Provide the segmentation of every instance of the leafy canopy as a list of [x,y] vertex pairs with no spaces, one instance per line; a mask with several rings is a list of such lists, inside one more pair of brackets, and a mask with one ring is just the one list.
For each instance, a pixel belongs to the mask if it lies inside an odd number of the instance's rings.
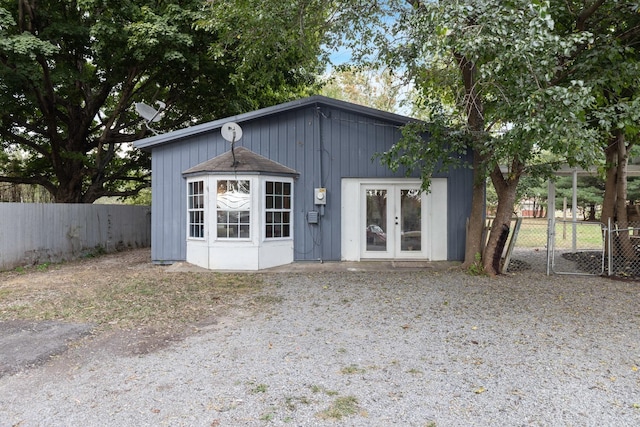
[[129,143],[149,134],[132,108],[133,102],[165,102],[167,107],[162,121],[153,124],[161,132],[282,102],[308,93],[320,64],[319,55],[326,15],[320,2],[308,1],[279,2],[275,1],[247,2],[185,0],[180,2],[135,0],[20,0],[0,0],[0,153],[0,181],[42,185],[60,202],[91,202],[104,195],[132,195],[149,185],[149,159],[147,154],[131,149]]

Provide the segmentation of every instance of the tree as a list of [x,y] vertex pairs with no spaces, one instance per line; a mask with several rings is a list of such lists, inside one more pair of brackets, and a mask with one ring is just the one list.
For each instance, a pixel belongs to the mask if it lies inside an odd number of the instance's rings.
[[326,82],[322,89],[322,93],[327,96],[386,111],[397,113],[399,108],[401,87],[400,83],[387,69],[379,72],[371,69],[367,70],[352,67],[333,71],[326,80]]
[[524,199],[533,201],[533,216],[542,218],[544,215],[544,208],[547,203],[548,187],[545,179],[528,175],[524,175],[521,179],[517,189],[516,201],[518,202]]
[[[640,84],[640,66],[637,45],[640,40],[640,22],[639,5],[631,2],[610,2],[596,0],[587,2],[578,1],[554,2],[552,12],[561,32],[581,31],[590,33],[592,41],[578,49],[563,73],[564,79],[579,79],[590,88],[596,102],[588,111],[587,119],[599,136],[601,143],[601,169],[605,171],[606,177],[601,221],[606,224],[610,220],[616,220],[620,228],[627,229],[627,166],[630,152],[639,140],[640,102],[638,91]],[[617,246],[625,256],[635,257],[633,246],[625,232],[615,234],[618,239]]]
[[[455,101],[456,115],[464,117],[464,127],[458,127],[454,121],[449,128],[466,135],[467,147],[474,152],[473,169],[476,178],[464,266],[474,262],[478,253],[482,253],[483,266],[490,275],[499,273],[502,248],[509,225],[520,179],[525,173],[534,176],[548,174],[561,162],[586,165],[594,162],[595,132],[587,126],[585,110],[594,102],[589,89],[581,81],[565,79],[563,73],[578,49],[591,41],[587,32],[557,33],[548,1],[488,1],[436,2],[410,1],[411,7],[402,7],[396,12],[399,18],[392,31],[396,39],[383,38],[387,62],[407,68],[407,74],[426,92],[434,89],[440,93],[445,85]],[[499,199],[496,214],[486,247],[482,250],[484,183],[488,175]],[[400,150],[395,154],[410,157],[415,167],[422,167],[434,143],[442,146],[443,142],[432,137],[421,152]],[[446,140],[452,139],[453,132],[441,132],[441,136]],[[556,162],[546,162],[546,153],[552,153]]]
[[0,182],[35,184],[45,187],[58,202],[92,202],[102,196],[130,196],[149,185],[149,158],[146,154],[130,148],[130,142],[149,134],[132,108],[134,102],[166,102],[163,121],[153,124],[159,133],[198,122],[235,114],[285,101],[306,94],[320,68],[320,45],[327,23],[327,7],[316,1],[261,1],[258,10],[253,2],[229,2],[116,0],[63,1],[59,0],[0,0],[0,145]]
[[[598,220],[596,216],[598,209],[602,204],[605,186],[604,179],[600,176],[592,175],[586,176],[578,176],[577,181],[577,194],[576,192],[577,204],[576,208],[582,212],[582,216],[585,220],[594,221]],[[555,206],[563,206],[563,199],[571,201],[573,197],[573,176],[564,176],[558,178],[556,182],[556,197],[559,201]]]

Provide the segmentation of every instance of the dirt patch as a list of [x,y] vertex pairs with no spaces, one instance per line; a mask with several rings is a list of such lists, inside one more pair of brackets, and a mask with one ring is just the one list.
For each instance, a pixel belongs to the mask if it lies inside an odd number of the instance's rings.
[[66,352],[69,344],[89,334],[93,326],[89,324],[80,324],[52,321],[37,322],[25,321],[8,321],[0,323],[0,377],[18,372],[25,368],[40,365],[53,356]]
[[261,288],[262,281],[259,276],[243,274],[222,274],[210,272],[169,272],[167,267],[153,265],[150,261],[149,249],[139,249],[60,264],[46,265],[0,272],[0,358],[0,376],[10,374],[40,364],[73,348],[75,358],[81,359],[101,354],[142,355],[165,348],[204,328],[215,325],[218,319],[235,306],[252,307],[251,301]]

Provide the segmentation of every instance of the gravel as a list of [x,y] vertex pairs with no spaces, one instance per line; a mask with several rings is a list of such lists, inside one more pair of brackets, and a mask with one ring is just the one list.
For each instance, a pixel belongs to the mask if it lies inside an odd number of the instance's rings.
[[279,273],[263,275],[268,284],[254,303],[237,309],[184,339],[147,355],[128,355],[92,350],[91,342],[83,342],[41,366],[0,378],[0,426],[322,426],[530,426],[640,425],[640,284],[596,277],[548,276],[532,269],[495,278],[472,277],[455,270],[426,269],[421,271]]

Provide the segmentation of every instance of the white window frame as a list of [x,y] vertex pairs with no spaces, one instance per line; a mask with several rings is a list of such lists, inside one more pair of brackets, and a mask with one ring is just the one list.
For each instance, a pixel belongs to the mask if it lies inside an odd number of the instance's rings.
[[[206,185],[204,179],[200,179],[196,180],[190,180],[187,184],[187,236],[189,239],[200,240],[206,240],[206,215],[205,211],[206,201],[205,193]],[[197,228],[200,231],[197,236],[193,233]],[[199,192],[195,192],[194,190],[199,190]]]
[[[264,226],[265,240],[271,241],[292,239],[293,233],[293,182],[286,180],[266,179],[265,182],[263,195],[264,199]],[[280,226],[280,235],[273,235],[276,227]],[[282,190],[280,194],[276,193],[276,188],[279,183]],[[269,183],[273,185],[273,193],[268,193]],[[272,234],[268,232],[269,227],[273,227]],[[285,194],[285,186],[288,186],[288,194]],[[284,235],[285,226],[288,232],[287,235]],[[280,220],[276,221],[276,216],[280,216]],[[288,216],[287,222],[283,217]],[[271,216],[271,221],[267,220]]]

